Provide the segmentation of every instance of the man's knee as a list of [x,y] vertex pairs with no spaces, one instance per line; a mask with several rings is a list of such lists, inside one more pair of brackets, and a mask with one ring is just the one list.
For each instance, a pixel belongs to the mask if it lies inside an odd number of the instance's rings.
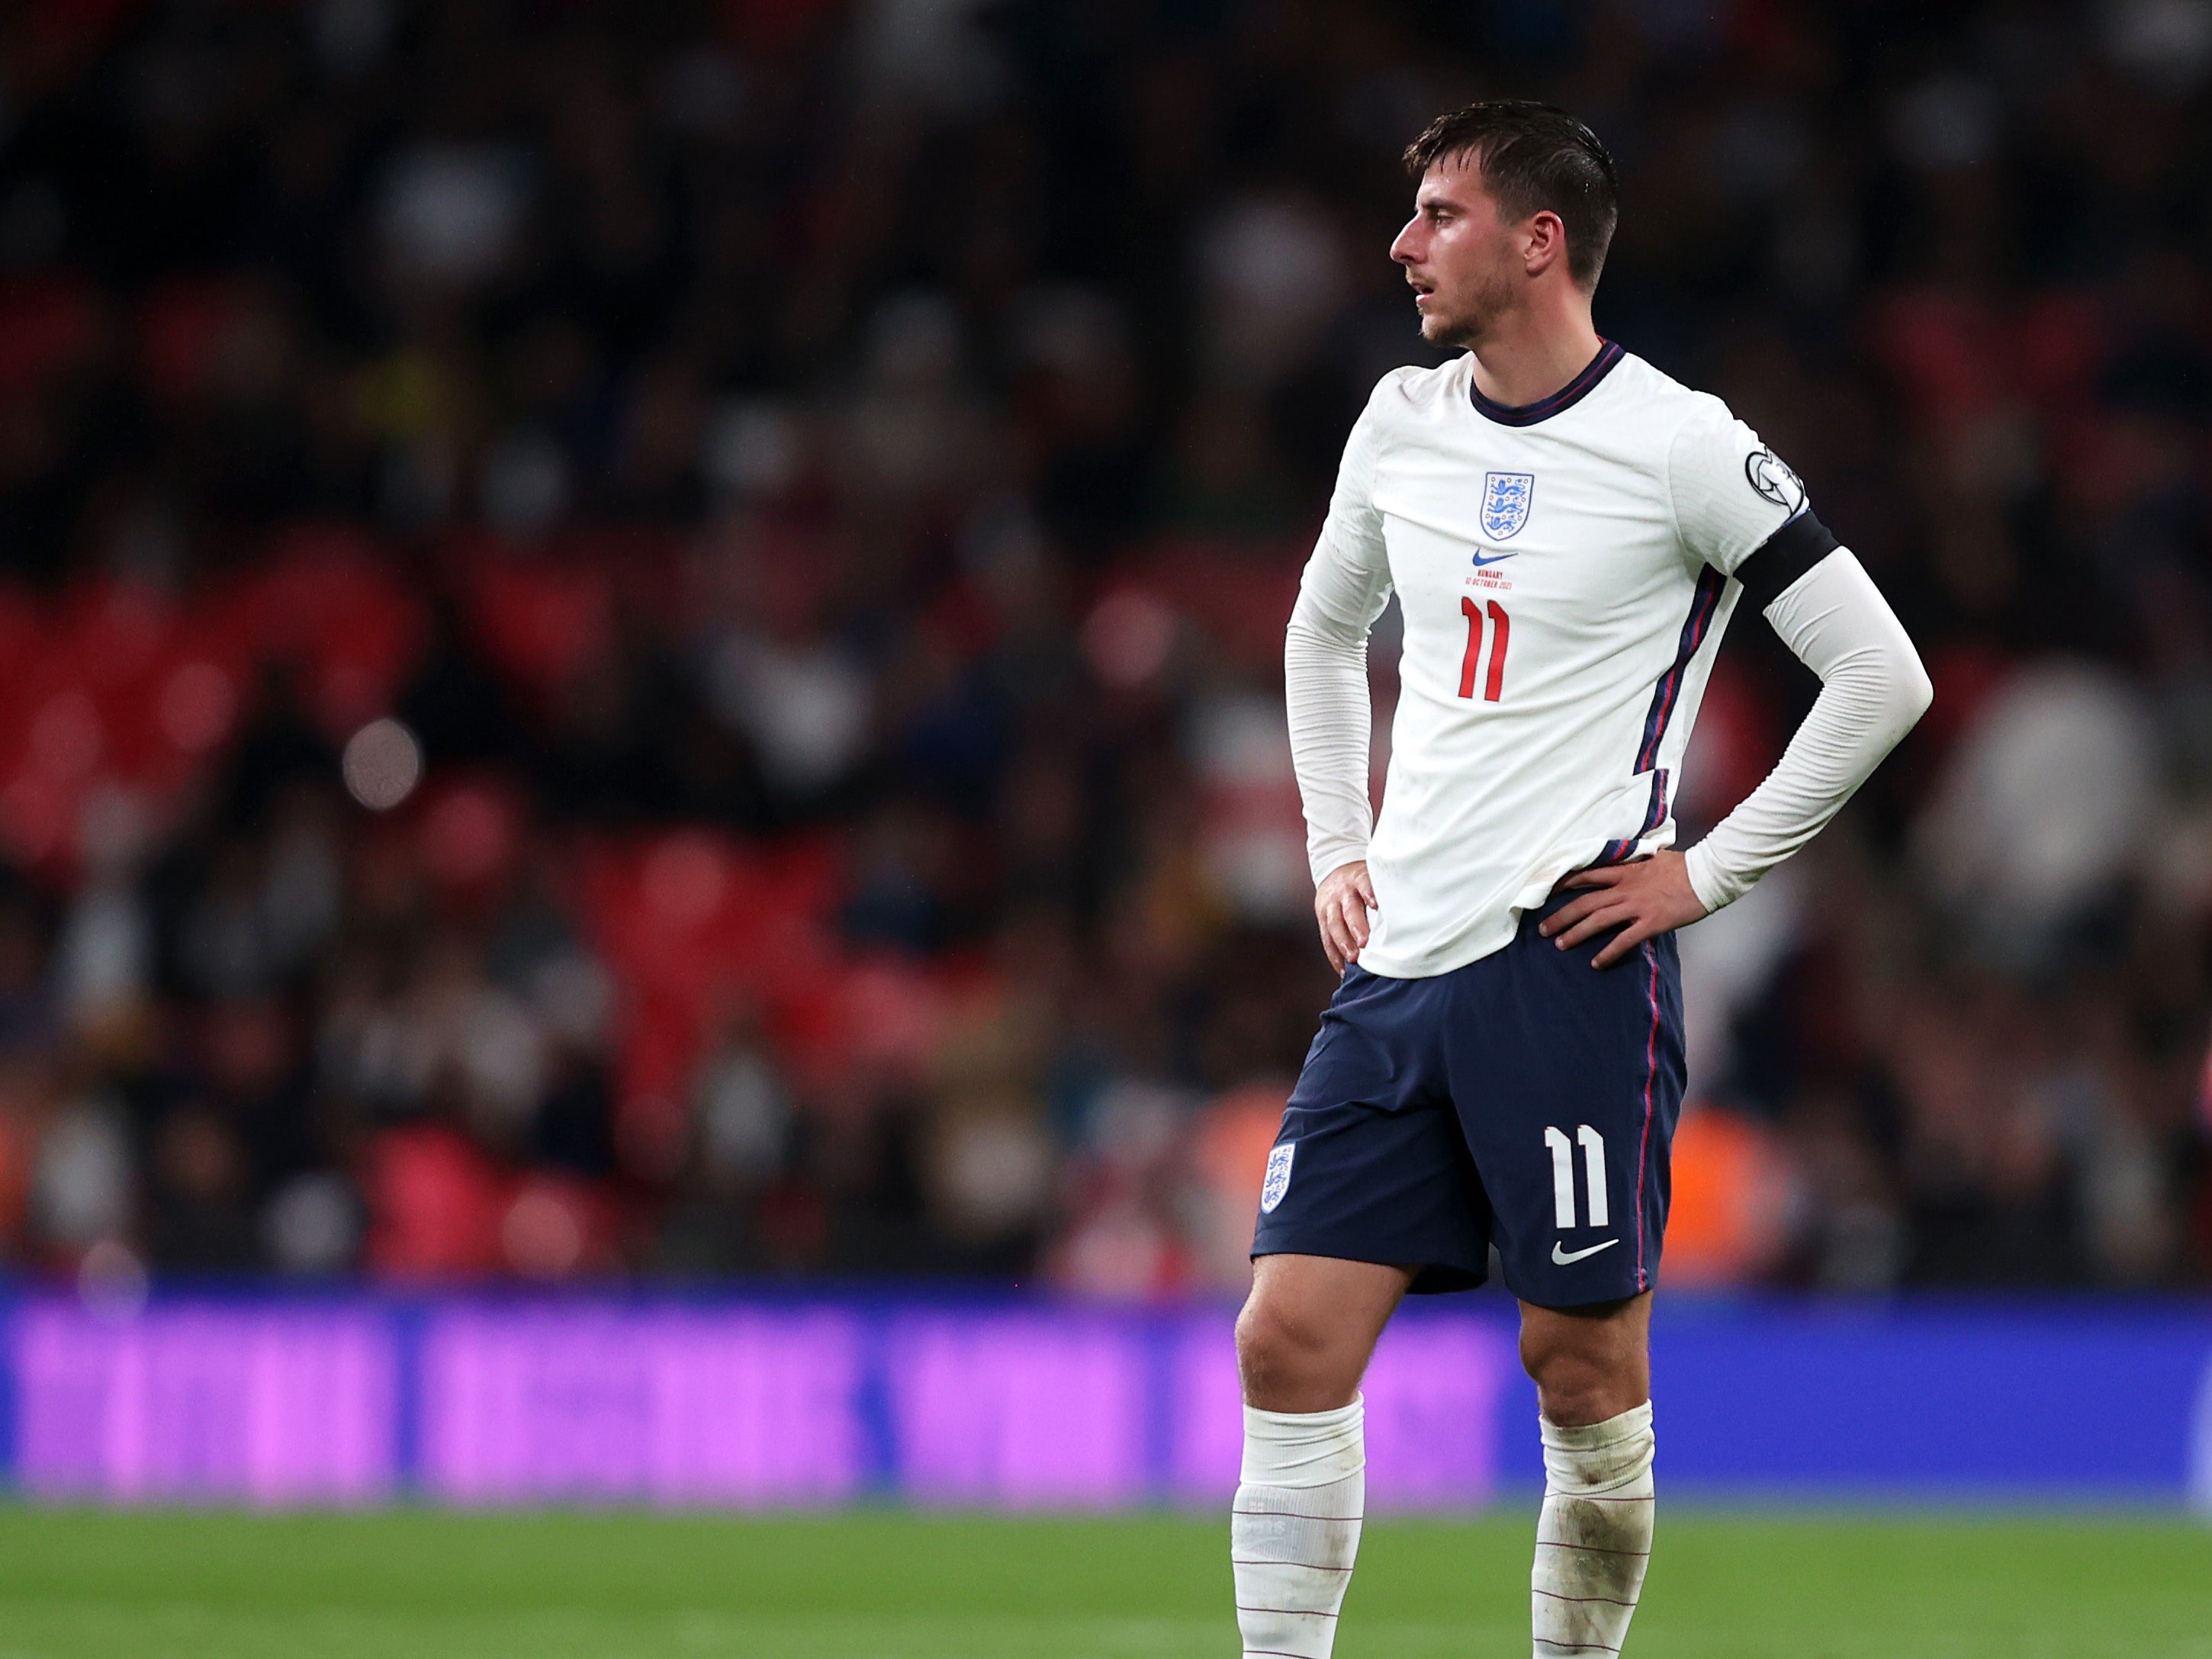
[[[1316,1407],[1274,1404],[1279,1401],[1337,1392],[1334,1373],[1342,1368],[1335,1351],[1344,1346],[1341,1331],[1331,1331],[1326,1322],[1291,1308],[1282,1300],[1255,1293],[1241,1313],[1235,1330],[1239,1370],[1247,1401],[1276,1409],[1330,1409],[1346,1401]],[[1356,1375],[1342,1388],[1347,1398],[1357,1380]]]
[[1569,1350],[1553,1350],[1526,1364],[1531,1376],[1537,1382],[1543,1414],[1560,1425],[1578,1425],[1601,1422],[1641,1402],[1643,1393],[1629,1368],[1596,1355]]
[[1265,1282],[1256,1286],[1237,1322],[1236,1345],[1245,1403],[1264,1409],[1297,1413],[1332,1410],[1351,1403],[1388,1308],[1370,1319],[1360,1311],[1334,1307],[1325,1299],[1292,1293],[1280,1286],[1272,1293]]
[[1524,1305],[1521,1348],[1524,1367],[1537,1385],[1543,1414],[1560,1425],[1579,1425],[1604,1421],[1649,1399],[1648,1296],[1591,1310],[1550,1310]]
[[1252,1292],[1237,1322],[1237,1344],[1245,1402],[1261,1409],[1296,1413],[1334,1410],[1351,1403],[1377,1337],[1413,1277],[1409,1268],[1328,1258],[1276,1255],[1260,1261]]

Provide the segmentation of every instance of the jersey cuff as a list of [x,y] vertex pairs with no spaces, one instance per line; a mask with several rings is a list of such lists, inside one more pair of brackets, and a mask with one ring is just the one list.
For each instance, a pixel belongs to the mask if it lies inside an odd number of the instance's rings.
[[1331,875],[1350,863],[1364,861],[1368,855],[1367,844],[1339,842],[1319,849],[1310,849],[1310,866],[1313,884],[1316,889]]
[[1709,915],[1729,904],[1741,895],[1748,884],[1738,885],[1715,866],[1716,855],[1702,839],[1685,853],[1686,875],[1697,898]]
[[1761,613],[1788,589],[1842,544],[1808,508],[1790,520],[1739,565],[1734,574]]

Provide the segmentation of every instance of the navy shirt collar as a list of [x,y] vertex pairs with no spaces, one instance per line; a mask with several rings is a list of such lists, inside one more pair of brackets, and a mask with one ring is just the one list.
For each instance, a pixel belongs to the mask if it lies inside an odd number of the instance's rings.
[[1524,427],[1537,423],[1570,408],[1595,388],[1626,354],[1618,343],[1603,339],[1597,355],[1566,386],[1545,398],[1518,406],[1504,405],[1488,398],[1475,386],[1470,374],[1470,390],[1475,409],[1486,418],[1508,426]]

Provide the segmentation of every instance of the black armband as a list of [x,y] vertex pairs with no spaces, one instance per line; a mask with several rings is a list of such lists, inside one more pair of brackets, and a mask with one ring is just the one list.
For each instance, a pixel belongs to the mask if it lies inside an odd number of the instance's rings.
[[1837,538],[1808,509],[1794,516],[1741,562],[1734,574],[1757,609],[1763,612],[1780,594],[1842,545]]

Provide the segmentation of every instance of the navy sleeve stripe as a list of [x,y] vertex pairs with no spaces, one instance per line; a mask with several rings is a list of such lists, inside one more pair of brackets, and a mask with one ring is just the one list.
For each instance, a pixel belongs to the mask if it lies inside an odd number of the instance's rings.
[[1735,574],[1758,610],[1763,612],[1779,595],[1841,545],[1838,538],[1808,508],[1791,518],[1739,566]]

